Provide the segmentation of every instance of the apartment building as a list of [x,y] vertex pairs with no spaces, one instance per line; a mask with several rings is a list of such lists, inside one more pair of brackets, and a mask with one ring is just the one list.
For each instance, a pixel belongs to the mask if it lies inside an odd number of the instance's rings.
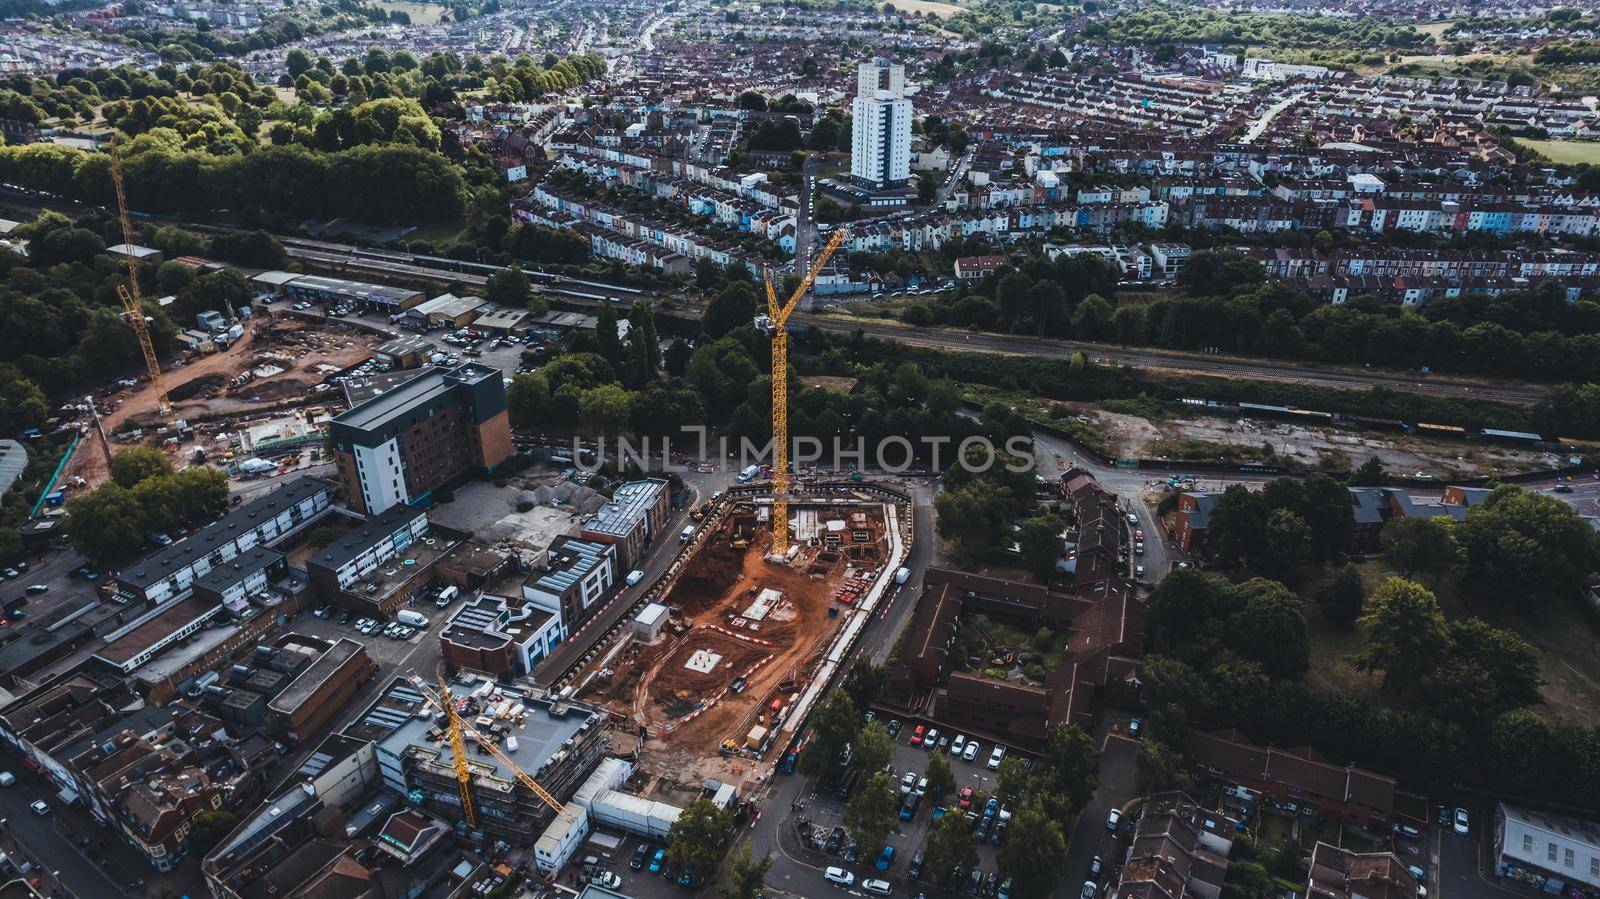
[[523,597],[527,603],[558,615],[561,640],[565,640],[596,612],[617,581],[617,547],[613,544],[562,536],[551,543],[539,568],[523,585]]
[[[274,546],[305,530],[328,513],[332,505],[333,486],[309,475],[288,483],[255,500],[240,505],[212,524],[113,573],[110,579],[119,602],[139,601],[156,607],[191,594],[197,581],[256,548]],[[257,567],[236,570],[236,576],[222,575],[205,580],[209,591],[218,596],[240,595],[256,580]]]
[[1572,895],[1600,892],[1600,822],[1500,803],[1495,809],[1493,846],[1496,873],[1503,878],[1549,894]]
[[905,95],[905,67],[882,57],[859,65],[857,71],[857,92],[852,101],[852,140],[851,179],[860,186],[877,190],[902,186],[910,179],[912,105]]
[[454,369],[428,371],[335,417],[331,424],[333,451],[348,505],[367,514],[381,513],[398,504],[427,504],[432,493],[471,473],[492,471],[513,453],[502,372],[473,362]]
[[651,540],[662,532],[670,515],[670,489],[666,479],[649,478],[620,485],[614,492],[611,500],[584,523],[578,535],[585,540],[614,544],[617,549],[617,564],[620,569],[630,569],[644,557],[645,550]]

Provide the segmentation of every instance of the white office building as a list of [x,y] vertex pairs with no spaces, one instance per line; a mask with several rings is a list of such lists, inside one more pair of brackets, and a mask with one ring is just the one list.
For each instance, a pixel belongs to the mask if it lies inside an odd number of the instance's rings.
[[903,186],[910,177],[912,104],[905,96],[904,67],[881,57],[858,65],[858,92],[852,103],[852,146],[851,177],[861,187],[880,189]]

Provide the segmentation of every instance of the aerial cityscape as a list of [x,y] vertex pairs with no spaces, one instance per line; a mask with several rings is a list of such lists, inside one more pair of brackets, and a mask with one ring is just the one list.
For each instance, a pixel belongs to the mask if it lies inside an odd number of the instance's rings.
[[1402,0],[336,0],[0,0],[0,899],[589,899],[903,897],[910,899],[1600,899],[1600,5]]

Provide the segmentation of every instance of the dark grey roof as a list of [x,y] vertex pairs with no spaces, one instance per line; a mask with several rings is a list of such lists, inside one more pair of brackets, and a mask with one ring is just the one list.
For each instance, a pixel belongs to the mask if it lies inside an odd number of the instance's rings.
[[424,511],[402,504],[391,507],[378,515],[369,517],[359,526],[343,534],[333,543],[315,552],[307,561],[308,568],[313,565],[335,571],[390,536],[417,517],[427,515]]
[[323,491],[331,491],[331,485],[308,474],[277,488],[266,495],[237,507],[218,520],[170,546],[157,551],[115,573],[116,579],[141,589],[150,587],[197,560],[205,557],[241,533]]

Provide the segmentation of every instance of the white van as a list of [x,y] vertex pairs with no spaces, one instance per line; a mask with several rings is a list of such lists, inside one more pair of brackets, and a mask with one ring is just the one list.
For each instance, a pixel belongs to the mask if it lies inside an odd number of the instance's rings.
[[909,568],[905,567],[901,567],[895,572],[894,581],[897,585],[904,585],[908,580],[911,573]]
[[626,580],[627,586],[632,586],[641,581],[644,576],[644,572],[641,570],[633,570],[627,575]]
[[854,882],[854,874],[842,868],[829,866],[825,871],[825,879],[831,883],[842,886],[851,886]]
[[9,787],[15,784],[16,780],[15,776],[10,771],[0,772],[0,787]]
[[441,590],[436,600],[436,606],[442,608],[448,606],[452,601],[458,597],[460,592],[458,587],[454,585],[450,585]]
[[680,542],[686,542],[694,535],[695,529],[694,525],[686,525],[680,534]]
[[396,618],[400,623],[417,628],[426,628],[429,624],[429,620],[424,616],[414,611],[407,609],[396,612]]

